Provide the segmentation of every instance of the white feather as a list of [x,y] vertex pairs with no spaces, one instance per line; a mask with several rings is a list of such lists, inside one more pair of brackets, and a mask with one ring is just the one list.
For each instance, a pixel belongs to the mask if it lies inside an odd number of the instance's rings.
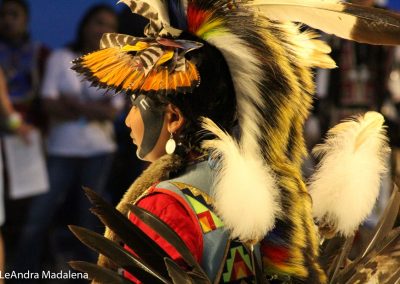
[[340,37],[366,43],[375,44],[387,44],[391,45],[400,43],[400,39],[399,35],[400,29],[400,16],[395,13],[379,9],[375,9],[334,0],[249,0],[245,5],[253,9],[255,13],[260,14],[272,20],[298,22],[303,23],[309,26]]
[[215,178],[215,182],[213,195],[216,211],[224,222],[225,228],[229,230],[232,238],[238,238],[243,241],[260,241],[274,226],[276,217],[280,212],[280,208],[278,200],[279,196],[275,180],[269,167],[245,151],[244,147],[240,147],[231,137],[220,129],[210,120],[205,118],[203,121],[203,128],[215,134],[219,138],[207,141],[202,146],[213,149],[213,155],[217,156],[221,158],[218,167],[219,170]]
[[381,176],[387,171],[386,163],[389,150],[383,124],[384,120],[381,114],[374,112],[367,112],[363,117],[361,116],[354,120],[350,120],[340,123],[329,131],[328,136],[324,144],[315,147],[314,153],[323,157],[315,173],[312,177],[309,187],[313,202],[313,214],[319,223],[331,225],[344,236],[352,235],[358,227],[370,213],[379,194]]
[[251,101],[256,102],[262,109],[264,101],[261,95],[258,87],[259,83],[262,79],[262,65],[253,53],[249,52],[247,43],[242,39],[236,35],[229,33],[221,35],[208,37],[207,41],[217,47],[222,53],[227,62],[233,79],[237,102],[239,119],[242,132],[241,143],[246,146],[247,151],[253,151],[253,156],[257,156],[259,149],[257,138],[262,136],[257,122],[263,120],[259,113],[255,111]]
[[336,64],[330,56],[328,55],[331,51],[331,47],[326,43],[320,40],[316,39],[319,35],[313,31],[309,30],[302,32],[300,32],[301,25],[288,22],[280,25],[281,29],[284,29],[289,36],[290,34],[290,38],[287,42],[283,40],[283,43],[288,50],[292,50],[293,54],[297,55],[291,60],[296,60],[302,66],[313,68],[315,67],[324,68],[335,68]]

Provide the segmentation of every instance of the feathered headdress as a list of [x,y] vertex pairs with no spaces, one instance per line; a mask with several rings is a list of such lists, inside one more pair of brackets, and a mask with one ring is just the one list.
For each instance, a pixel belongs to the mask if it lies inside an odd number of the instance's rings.
[[297,21],[347,39],[374,44],[400,44],[400,16],[391,12],[369,8],[333,0],[174,0],[122,0],[134,13],[144,16],[150,21],[145,30],[146,39],[116,34],[105,34],[101,41],[101,50],[83,56],[75,61],[74,69],[83,74],[95,85],[131,94],[172,93],[181,94],[192,91],[201,81],[195,65],[184,56],[194,49],[202,48],[200,43],[179,38],[183,33],[189,33],[214,46],[222,53],[229,67],[235,90],[238,117],[241,134],[239,141],[231,138],[210,121],[204,121],[204,127],[215,133],[219,140],[204,145],[214,148],[216,154],[222,155],[220,171],[216,179],[215,191],[216,209],[233,236],[245,241],[255,242],[260,240],[275,227],[286,227],[282,235],[284,247],[288,248],[285,258],[278,264],[269,258],[279,270],[306,278],[312,270],[317,274],[323,275],[315,260],[318,254],[318,243],[311,215],[311,202],[303,181],[300,167],[302,159],[306,152],[302,131],[311,104],[314,87],[311,71],[312,67],[333,68],[336,63],[327,55],[331,48],[317,38],[317,33],[309,31],[301,32]]

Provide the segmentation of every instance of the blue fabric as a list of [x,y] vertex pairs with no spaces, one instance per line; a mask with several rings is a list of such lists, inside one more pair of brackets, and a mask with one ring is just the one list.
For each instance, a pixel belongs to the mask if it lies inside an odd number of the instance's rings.
[[7,82],[9,94],[12,101],[24,101],[32,98],[33,94],[32,90],[34,89],[35,82],[33,82],[34,70],[32,67],[37,67],[37,56],[38,46],[31,42],[27,42],[19,47],[12,46],[0,41],[0,65],[4,71]]

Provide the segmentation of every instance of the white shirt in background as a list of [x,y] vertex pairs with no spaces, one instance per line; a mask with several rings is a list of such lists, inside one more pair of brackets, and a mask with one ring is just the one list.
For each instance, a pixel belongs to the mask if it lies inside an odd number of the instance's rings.
[[[116,144],[114,140],[114,131],[112,121],[89,121],[83,117],[77,120],[71,121],[51,121],[49,132],[47,139],[47,150],[50,155],[87,157],[99,154],[115,152]],[[105,95],[105,90],[98,90],[94,87],[90,87],[90,83],[81,79],[75,71],[71,70],[72,62],[79,55],[65,48],[56,51],[52,53],[48,60],[41,93],[44,98],[56,99],[62,95],[66,95],[82,102],[88,102],[108,99],[112,94]],[[113,96],[111,102],[116,109],[122,109],[124,102],[122,95]]]

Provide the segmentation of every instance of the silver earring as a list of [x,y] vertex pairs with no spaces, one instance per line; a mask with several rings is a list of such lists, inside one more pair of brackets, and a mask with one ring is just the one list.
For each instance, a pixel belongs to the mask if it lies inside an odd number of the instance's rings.
[[165,146],[166,153],[170,155],[173,154],[176,148],[176,143],[173,137],[173,135],[170,131],[170,137]]

